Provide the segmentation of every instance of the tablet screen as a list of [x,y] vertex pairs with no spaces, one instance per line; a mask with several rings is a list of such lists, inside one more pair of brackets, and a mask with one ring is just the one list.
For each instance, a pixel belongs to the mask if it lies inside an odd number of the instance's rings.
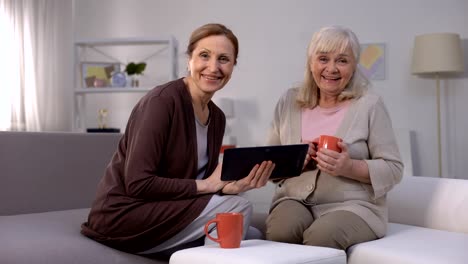
[[269,179],[295,177],[301,174],[308,149],[308,144],[295,144],[293,145],[286,145],[268,146],[252,147],[234,148],[226,149],[223,156],[222,173],[221,180],[226,181],[233,181],[241,179],[247,176],[256,164],[261,164],[261,162],[270,160],[275,163],[275,167]]

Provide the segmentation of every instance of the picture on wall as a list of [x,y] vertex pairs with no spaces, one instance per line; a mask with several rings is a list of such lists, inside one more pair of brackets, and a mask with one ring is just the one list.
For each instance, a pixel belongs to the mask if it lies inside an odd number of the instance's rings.
[[385,51],[385,43],[371,43],[369,44],[361,44],[361,55],[360,59],[359,64],[360,69],[368,79],[373,80],[385,80],[385,66],[386,62]]
[[113,72],[120,72],[120,63],[98,62],[82,62],[81,66],[83,85],[85,88],[94,87],[107,87],[111,86],[111,77]]

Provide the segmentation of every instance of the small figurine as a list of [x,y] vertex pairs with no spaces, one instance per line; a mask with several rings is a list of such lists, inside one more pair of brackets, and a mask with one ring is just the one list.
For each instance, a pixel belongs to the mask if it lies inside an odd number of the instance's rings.
[[103,129],[107,128],[106,119],[108,114],[108,110],[103,108],[104,109],[99,109],[98,113],[99,129]]

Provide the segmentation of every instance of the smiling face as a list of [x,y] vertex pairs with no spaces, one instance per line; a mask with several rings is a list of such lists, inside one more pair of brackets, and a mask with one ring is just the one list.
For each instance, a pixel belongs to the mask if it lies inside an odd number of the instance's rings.
[[193,51],[190,55],[188,63],[190,74],[191,83],[193,87],[190,87],[191,91],[200,95],[212,95],[217,91],[224,87],[231,77],[235,62],[234,44],[224,35],[212,35],[198,41]]
[[341,52],[340,51],[320,52],[312,55],[310,67],[313,77],[322,95],[338,96],[343,91],[350,81],[355,70],[356,65],[356,61],[350,47]]

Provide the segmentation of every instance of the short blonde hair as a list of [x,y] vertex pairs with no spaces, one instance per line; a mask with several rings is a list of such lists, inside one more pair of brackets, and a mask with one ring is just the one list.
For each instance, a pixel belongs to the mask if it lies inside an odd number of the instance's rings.
[[297,98],[297,102],[301,108],[302,107],[313,108],[318,105],[320,96],[318,86],[314,79],[310,67],[313,54],[332,52],[337,51],[341,53],[345,51],[349,48],[351,49],[355,60],[355,70],[351,79],[345,88],[338,97],[339,101],[355,98],[359,98],[367,89],[369,82],[359,69],[358,64],[360,56],[360,46],[359,41],[355,34],[350,29],[340,26],[329,26],[321,29],[313,35],[308,47],[307,54],[307,60],[303,82],[300,88]]

